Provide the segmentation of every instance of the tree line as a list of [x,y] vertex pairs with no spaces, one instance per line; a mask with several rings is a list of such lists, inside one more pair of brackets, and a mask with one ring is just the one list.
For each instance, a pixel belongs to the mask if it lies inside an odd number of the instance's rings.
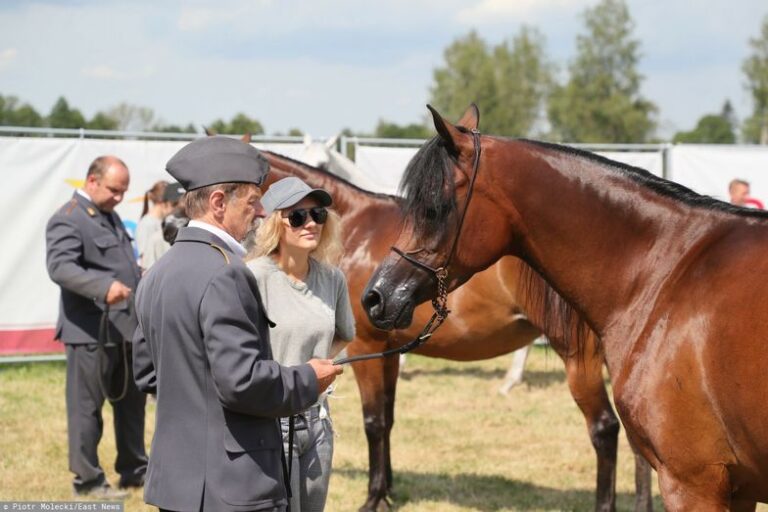
[[[634,23],[625,0],[603,0],[583,12],[584,31],[576,37],[576,55],[567,65],[567,79],[558,81],[559,66],[546,55],[544,36],[534,27],[524,26],[515,35],[495,46],[489,45],[475,30],[455,40],[444,50],[444,64],[434,70],[429,101],[449,119],[458,119],[469,103],[476,102],[482,109],[482,125],[484,132],[515,137],[533,137],[566,142],[606,143],[633,143],[656,142],[658,107],[640,93],[643,77],[637,69],[640,58],[640,42],[633,35]],[[759,35],[749,39],[750,54],[743,60],[744,85],[751,95],[752,112],[740,123],[729,100],[725,98],[719,112],[705,113],[691,130],[676,132],[673,142],[724,143],[737,142],[768,144],[768,14],[763,20]],[[122,103],[87,120],[78,109],[70,107],[64,96],[60,97],[46,117],[16,97],[0,95],[0,125],[17,126],[170,132],[199,132],[192,123],[183,126],[163,123],[150,108]],[[394,138],[425,138],[433,135],[428,122],[401,125],[380,119],[372,134],[343,129],[342,134]],[[222,134],[265,134],[263,124],[243,113],[238,113],[229,120],[215,119],[205,127]],[[286,135],[302,135],[301,129],[293,128]]]
[[[430,101],[452,120],[459,117],[470,101],[476,101],[483,109],[481,124],[485,132],[509,136],[544,138],[557,141],[596,143],[633,143],[656,142],[658,106],[639,92],[644,77],[637,70],[640,57],[640,42],[633,36],[634,24],[625,0],[603,0],[583,12],[584,31],[576,37],[576,56],[567,64],[567,78],[561,82],[557,80],[558,66],[546,56],[544,38],[534,27],[524,27],[511,39],[491,48],[475,31],[454,41],[444,52],[445,65],[435,70]],[[739,124],[729,99],[724,99],[719,112],[705,113],[691,130],[675,133],[673,142],[726,143],[742,142],[768,144],[768,15],[763,20],[759,35],[749,39],[750,53],[742,63],[745,85],[752,98],[752,112]]]

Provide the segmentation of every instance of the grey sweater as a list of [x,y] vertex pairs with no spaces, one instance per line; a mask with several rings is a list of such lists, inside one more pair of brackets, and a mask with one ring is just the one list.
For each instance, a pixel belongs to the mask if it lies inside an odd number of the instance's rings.
[[291,366],[305,363],[311,358],[328,358],[334,336],[348,341],[354,337],[355,328],[345,276],[339,268],[321,263],[311,258],[309,270],[305,282],[297,282],[288,277],[268,255],[249,261],[247,265],[254,273],[267,315],[276,325],[270,331],[270,339],[274,359],[283,365]]

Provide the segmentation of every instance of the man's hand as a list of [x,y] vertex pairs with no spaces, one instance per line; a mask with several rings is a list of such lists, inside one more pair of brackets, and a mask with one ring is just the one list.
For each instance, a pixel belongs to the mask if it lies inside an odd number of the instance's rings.
[[337,375],[343,373],[342,365],[334,366],[332,360],[328,359],[311,359],[308,363],[314,370],[318,381],[319,393],[323,393],[335,379]]
[[117,280],[113,281],[109,289],[105,298],[105,302],[110,305],[120,302],[129,298],[132,290],[124,284]]

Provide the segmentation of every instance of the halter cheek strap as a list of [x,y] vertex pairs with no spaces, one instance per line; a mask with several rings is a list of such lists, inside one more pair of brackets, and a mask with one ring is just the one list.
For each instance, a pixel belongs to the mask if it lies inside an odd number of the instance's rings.
[[339,359],[333,362],[338,365],[359,361],[380,358],[395,354],[404,354],[418,347],[427,341],[447,317],[450,312],[447,307],[448,285],[447,287],[448,268],[456,250],[468,208],[471,200],[478,171],[481,152],[480,133],[477,129],[472,129],[474,153],[472,172],[467,194],[458,224],[458,228],[445,262],[442,266],[435,268],[417,259],[413,255],[423,252],[424,248],[406,252],[392,245],[391,250],[416,267],[425,270],[434,275],[437,281],[437,296],[431,301],[434,309],[434,313],[418,336],[402,347],[390,349],[383,352],[362,355]]

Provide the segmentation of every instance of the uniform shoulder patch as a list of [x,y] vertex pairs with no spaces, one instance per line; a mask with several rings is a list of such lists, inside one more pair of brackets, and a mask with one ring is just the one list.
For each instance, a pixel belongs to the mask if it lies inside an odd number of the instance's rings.
[[230,264],[230,260],[224,249],[218,245],[210,242],[210,246],[217,250],[221,253],[224,258],[226,262],[226,264]]
[[62,209],[64,214],[69,216],[77,205],[77,200],[73,198],[73,199],[68,202]]

